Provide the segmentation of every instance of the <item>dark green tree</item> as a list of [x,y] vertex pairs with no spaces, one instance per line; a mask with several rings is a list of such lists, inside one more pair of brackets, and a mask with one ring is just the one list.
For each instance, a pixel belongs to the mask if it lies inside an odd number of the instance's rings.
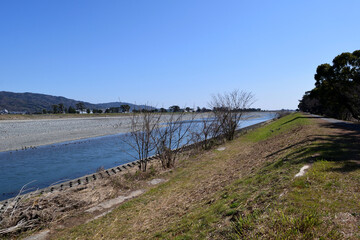
[[314,93],[311,91],[309,91],[305,93],[303,97],[299,102],[298,108],[303,111],[306,112],[310,112],[316,114],[323,114],[323,108],[320,102],[317,97],[312,96]]
[[180,112],[180,107],[176,105],[172,105],[174,106],[170,106],[170,108],[169,108],[171,112]]
[[[305,94],[299,105],[299,109],[304,111],[310,109],[311,112],[318,113],[341,119],[347,119],[352,118],[360,120],[360,49],[351,53],[343,53],[335,57],[332,65],[328,64],[322,64],[318,66],[314,77],[316,81],[315,83],[315,87],[309,94]],[[315,99],[318,103],[314,109]]]
[[130,110],[130,106],[126,104],[125,105],[121,105],[120,107],[122,112],[129,112]]
[[58,105],[59,109],[59,113],[64,113],[65,112],[65,108],[63,103],[59,103]]
[[71,114],[72,114],[76,113],[76,109],[71,106],[68,108],[68,113]]
[[85,104],[82,102],[78,102],[76,105],[76,109],[82,111],[86,110],[85,109]]
[[56,105],[52,105],[53,113],[56,114],[58,113],[59,109],[58,105],[54,104]]

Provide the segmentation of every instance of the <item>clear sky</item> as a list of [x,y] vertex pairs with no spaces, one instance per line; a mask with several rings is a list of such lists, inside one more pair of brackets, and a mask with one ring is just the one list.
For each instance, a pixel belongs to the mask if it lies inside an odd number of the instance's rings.
[[360,1],[333,1],[329,0],[295,1],[286,0],[282,1],[244,1],[180,0],[176,1],[162,0],[121,0],[95,0],[0,1],[0,91],[27,92],[43,93],[96,103],[119,101],[138,103],[148,103],[161,107],[167,107],[174,104],[182,106],[206,106],[212,94],[237,89],[254,92],[257,101],[253,106],[265,109],[295,108],[304,92],[314,87],[313,76],[318,65],[326,62],[330,63],[335,56],[343,52],[351,52],[360,48]]

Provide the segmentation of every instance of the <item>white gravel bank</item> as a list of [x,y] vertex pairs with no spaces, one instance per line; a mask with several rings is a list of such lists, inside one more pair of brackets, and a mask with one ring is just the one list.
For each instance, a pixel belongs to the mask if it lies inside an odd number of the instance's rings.
[[[25,120],[6,120],[0,121],[0,151],[6,151],[38,146],[86,138],[129,132],[130,120],[130,116],[120,116],[118,117],[103,117],[57,119]],[[204,117],[204,115],[199,115],[196,117]],[[188,118],[192,115],[184,115]],[[166,121],[166,117],[162,118]]]

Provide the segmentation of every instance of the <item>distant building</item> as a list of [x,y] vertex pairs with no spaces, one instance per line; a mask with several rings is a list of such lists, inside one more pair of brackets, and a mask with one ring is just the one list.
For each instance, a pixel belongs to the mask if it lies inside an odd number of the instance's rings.
[[93,112],[94,111],[90,110],[90,113],[87,112],[87,110],[76,110],[76,113],[80,114],[93,114]]

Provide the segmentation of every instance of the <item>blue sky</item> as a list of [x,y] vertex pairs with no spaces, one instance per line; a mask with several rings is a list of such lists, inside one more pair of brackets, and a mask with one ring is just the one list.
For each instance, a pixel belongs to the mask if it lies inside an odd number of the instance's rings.
[[253,92],[258,100],[253,106],[265,109],[295,108],[304,92],[314,87],[313,76],[318,65],[331,61],[338,54],[360,49],[360,20],[359,15],[360,1],[264,1],[213,1],[209,0],[171,1],[167,0],[139,1],[92,1],[88,0],[20,1],[0,1],[0,90],[18,92],[34,92],[66,97],[96,103],[118,101],[153,104],[159,107],[166,107],[176,104],[182,106],[206,106],[212,94],[238,89]]

